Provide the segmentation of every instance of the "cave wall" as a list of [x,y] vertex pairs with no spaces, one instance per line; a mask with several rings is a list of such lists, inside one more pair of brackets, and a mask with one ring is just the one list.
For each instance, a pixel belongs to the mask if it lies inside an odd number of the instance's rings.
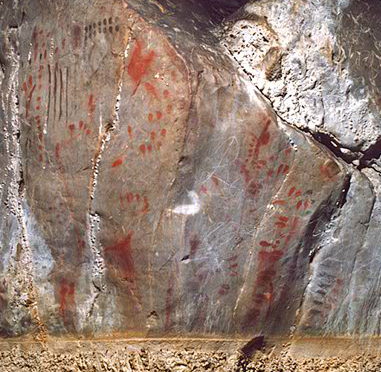
[[[362,15],[377,3],[364,7],[364,2],[258,1],[239,3],[180,1],[99,0],[92,3],[32,0],[0,4],[0,202],[0,337],[45,340],[50,337],[83,338],[179,337],[234,338],[250,339],[255,336],[379,336],[379,179],[378,168],[379,136],[379,85],[374,70],[379,56],[377,30],[372,32],[365,50],[376,55],[371,69],[360,69],[356,52],[365,53],[358,37],[377,22]],[[353,43],[345,37],[347,28],[353,33]]]

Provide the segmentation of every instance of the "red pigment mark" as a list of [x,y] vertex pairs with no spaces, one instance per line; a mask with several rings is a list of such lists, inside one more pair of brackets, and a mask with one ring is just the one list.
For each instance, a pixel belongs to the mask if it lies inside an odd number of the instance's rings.
[[156,117],[159,121],[163,116],[163,115],[161,111],[156,111]]
[[218,292],[219,295],[227,295],[230,289],[230,286],[228,284],[225,284],[221,285],[221,286]]
[[165,138],[167,133],[167,132],[165,128],[161,130],[161,137]]
[[284,205],[285,203],[285,201],[283,200],[276,200],[271,203],[274,205]]
[[298,202],[296,206],[296,208],[298,211],[301,207],[303,203],[301,200],[299,201]]
[[66,48],[65,47],[66,40],[64,37],[62,40],[62,49]]
[[212,176],[212,180],[216,187],[220,186],[219,185],[219,181],[218,178],[214,175]]
[[67,318],[67,311],[74,311],[75,309],[75,303],[74,299],[75,287],[74,282],[67,282],[67,280],[62,278],[59,293],[60,311],[65,324],[66,326]]
[[281,166],[280,164],[277,171],[277,175],[279,175],[282,171],[283,167],[282,163]]
[[152,141],[154,141],[156,137],[156,134],[153,130],[150,135]]
[[157,148],[159,151],[162,145],[161,141],[160,143],[159,141],[157,144]]
[[288,197],[291,197],[295,190],[295,187],[293,187],[289,190]]
[[189,258],[191,259],[195,258],[197,252],[199,248],[201,242],[196,234],[194,234],[190,240],[190,249]]
[[58,143],[56,143],[55,152],[55,156],[58,162],[60,159],[60,144]]
[[263,247],[268,247],[272,246],[272,244],[266,241],[260,241],[259,244]]
[[146,146],[143,144],[139,146],[139,149],[144,156],[146,152]]
[[142,79],[147,73],[150,66],[153,61],[155,56],[155,52],[151,51],[143,56],[142,51],[142,46],[141,42],[137,38],[135,45],[132,56],[127,69],[129,75],[132,79],[135,84],[133,95],[135,93]]
[[291,148],[289,148],[285,150],[285,154],[288,155],[291,153]]
[[151,123],[152,123],[154,118],[152,113],[149,113],[148,117],[148,121]]
[[171,105],[167,105],[166,110],[167,114],[170,114],[172,112],[173,106]]
[[283,174],[287,174],[290,168],[288,165],[285,165],[284,169],[283,170]]
[[88,129],[86,131],[86,135],[90,135],[91,131],[92,130]]
[[117,167],[123,164],[123,160],[119,158],[120,159],[115,160],[112,165],[112,167]]
[[168,90],[164,90],[163,93],[164,98],[167,99],[168,99],[170,94]]
[[149,207],[148,198],[146,197],[144,197],[144,206],[142,212],[144,214],[145,214],[149,211]]
[[280,228],[285,228],[287,226],[286,223],[282,222],[275,222],[275,225]]
[[80,26],[79,25],[75,25],[73,28],[72,36],[73,34],[72,40],[72,44],[74,49],[78,48],[80,46],[81,42],[81,37],[82,31]]
[[200,191],[205,194],[209,193],[208,192],[208,190],[206,186],[203,185],[200,187]]
[[29,77],[29,84],[31,88],[33,84],[33,80],[31,74]]
[[288,222],[289,220],[289,218],[284,216],[278,216],[278,219],[283,222]]
[[38,43],[36,43],[34,47],[34,61],[35,63],[37,58],[38,52]]
[[144,84],[144,86],[147,92],[153,96],[157,99],[159,100],[159,96],[158,95],[155,87],[149,83],[148,82]]
[[128,134],[131,140],[133,140],[132,127],[130,126],[128,126]]
[[54,51],[55,54],[57,54],[59,49],[58,46],[57,46]]
[[[36,86],[35,84],[30,91],[26,98],[26,118],[30,117],[29,116],[30,107],[32,99],[32,96]],[[33,81],[32,80],[30,76],[29,82]]]
[[300,197],[302,193],[300,192],[302,191],[298,191],[295,193],[295,197]]
[[152,151],[152,145],[150,144],[148,144],[147,148],[149,153],[153,152]]
[[72,136],[75,130],[75,125],[74,124],[70,124],[69,127],[69,129],[71,133]]
[[83,121],[79,121],[79,128],[82,129],[84,125],[84,122]]
[[132,254],[131,243],[134,232],[130,231],[126,237],[114,245],[109,247],[105,247],[105,252],[108,256],[111,266],[116,270],[118,279],[122,279],[126,280],[130,284],[135,284],[135,271],[134,262]]
[[92,94],[90,94],[88,104],[89,114],[90,118],[90,122],[92,122],[94,121],[94,117],[95,109],[96,107],[94,98]]

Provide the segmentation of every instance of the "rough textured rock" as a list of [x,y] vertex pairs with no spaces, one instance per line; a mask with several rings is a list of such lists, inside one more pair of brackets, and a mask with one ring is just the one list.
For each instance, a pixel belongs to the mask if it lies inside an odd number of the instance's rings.
[[[1,212],[0,239],[0,334],[4,339],[20,337],[42,341],[59,336],[65,339],[141,338],[238,339],[245,343],[259,335],[269,338],[324,336],[379,336],[378,268],[379,216],[379,180],[377,160],[379,137],[379,108],[377,76],[370,71],[363,76],[356,57],[342,62],[339,50],[362,48],[350,19],[359,27],[376,20],[357,21],[362,11],[359,3],[255,1],[239,9],[244,2],[181,1],[99,0],[89,5],[79,1],[30,1],[0,4],[0,182]],[[378,56],[377,31],[372,32],[367,50]],[[350,44],[343,36],[347,27],[352,29],[354,42]],[[230,14],[223,32],[219,22]],[[316,8],[316,18],[305,15]]]

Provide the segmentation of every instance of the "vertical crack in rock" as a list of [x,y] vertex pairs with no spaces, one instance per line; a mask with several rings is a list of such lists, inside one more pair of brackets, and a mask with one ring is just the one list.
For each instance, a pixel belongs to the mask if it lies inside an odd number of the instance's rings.
[[100,215],[96,212],[95,201],[100,165],[107,145],[111,139],[111,133],[120,126],[120,121],[119,114],[121,95],[123,87],[124,69],[125,62],[128,56],[129,47],[132,36],[131,28],[126,41],[124,50],[119,56],[121,60],[120,65],[118,88],[113,111],[112,123],[107,123],[103,128],[102,117],[100,119],[98,141],[98,145],[92,161],[92,171],[90,180],[89,195],[88,224],[88,242],[92,252],[93,256],[92,280],[94,286],[98,292],[93,299],[91,307],[87,316],[88,319],[92,314],[95,304],[100,292],[106,291],[106,284],[104,276],[106,268],[105,265],[103,247],[99,240],[99,234],[101,227],[101,220]]
[[4,128],[6,145],[6,150],[9,156],[8,179],[10,178],[7,198],[9,211],[16,218],[18,225],[18,241],[13,250],[13,255],[14,263],[10,264],[11,277],[16,279],[12,282],[13,298],[13,302],[11,307],[15,310],[13,320],[18,322],[22,319],[17,319],[18,309],[24,307],[28,309],[31,317],[38,329],[38,333],[35,337],[37,341],[42,341],[46,339],[46,330],[40,316],[37,303],[38,295],[34,280],[33,274],[34,270],[31,249],[28,242],[27,231],[27,217],[23,205],[23,200],[25,200],[20,139],[20,130],[18,86],[18,74],[20,66],[20,58],[17,50],[18,46],[18,40],[17,29],[12,29],[7,32],[5,40],[9,74],[7,89],[3,89],[1,96],[1,101],[5,124]]

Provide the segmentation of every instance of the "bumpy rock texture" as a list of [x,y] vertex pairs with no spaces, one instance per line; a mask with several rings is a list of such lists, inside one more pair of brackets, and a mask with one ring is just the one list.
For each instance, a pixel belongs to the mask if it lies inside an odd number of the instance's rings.
[[[249,340],[256,336],[303,339],[312,336],[378,336],[380,332],[379,188],[380,98],[378,76],[380,40],[377,17],[366,17],[381,10],[379,2],[302,1],[229,1],[199,1],[133,0],[95,1],[91,5],[78,1],[29,1],[0,3],[0,187],[1,209],[0,242],[0,335],[4,338],[24,337],[44,341],[52,337],[77,338],[193,338]],[[360,67],[365,54],[370,68]]]

